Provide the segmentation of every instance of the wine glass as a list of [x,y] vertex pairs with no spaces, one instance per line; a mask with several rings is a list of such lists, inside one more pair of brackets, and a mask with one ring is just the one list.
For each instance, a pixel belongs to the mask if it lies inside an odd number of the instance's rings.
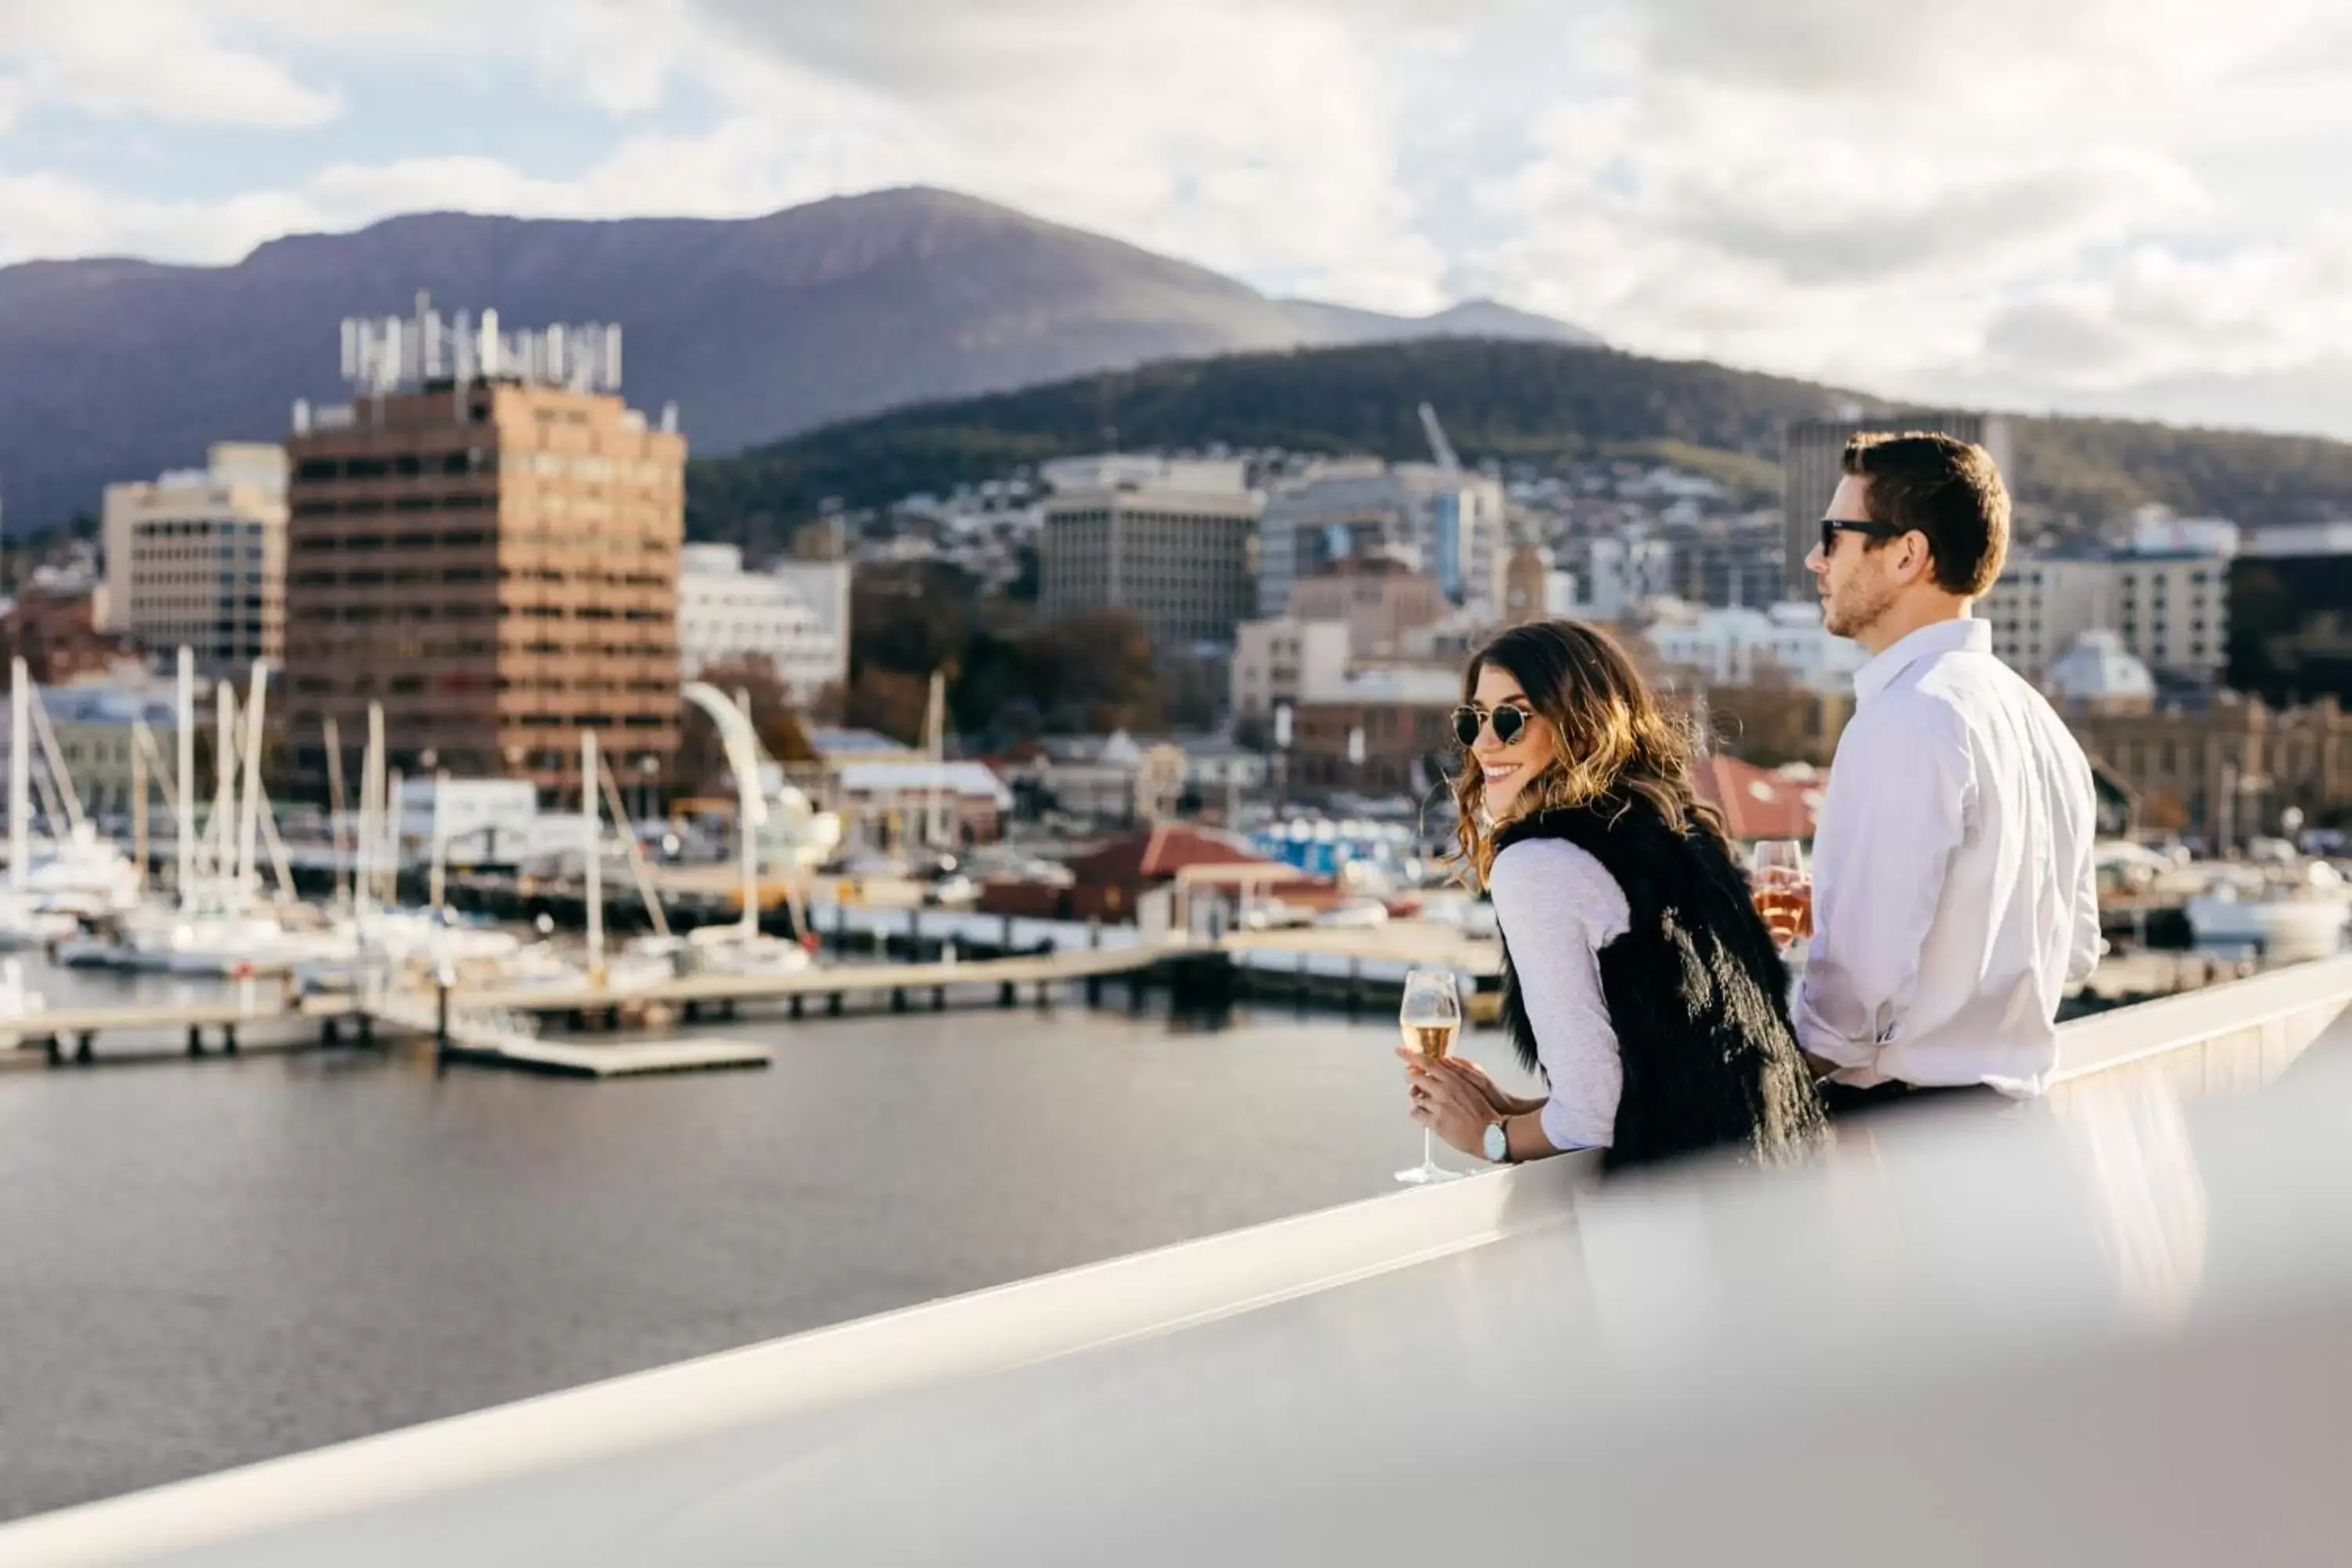
[[[1399,1014],[1400,1026],[1406,1046],[1435,1062],[1444,1059],[1454,1047],[1463,1021],[1463,1007],[1453,972],[1415,968],[1408,972]],[[1420,1165],[1396,1173],[1397,1182],[1422,1184],[1450,1180],[1465,1173],[1439,1167],[1433,1160],[1433,1134],[1424,1125],[1423,1157]]]
[[1779,949],[1785,953],[1797,940],[1812,935],[1812,889],[1801,843],[1794,839],[1759,840],[1751,851],[1751,886],[1756,907]]

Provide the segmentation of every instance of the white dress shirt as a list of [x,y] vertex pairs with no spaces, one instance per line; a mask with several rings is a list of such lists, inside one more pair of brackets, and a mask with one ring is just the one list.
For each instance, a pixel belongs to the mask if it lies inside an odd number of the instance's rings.
[[1546,1138],[1558,1150],[1607,1147],[1612,1143],[1622,1079],[1622,1056],[1600,975],[1598,953],[1630,929],[1630,907],[1617,880],[1590,852],[1563,839],[1532,838],[1514,843],[1494,858],[1488,885],[1549,1090],[1538,1120]]
[[2091,973],[2100,947],[2092,845],[2095,823],[2091,771],[2080,747],[2042,696],[1991,654],[1989,624],[1965,618],[1922,626],[1874,658],[1855,675],[1856,711],[1839,742],[1813,848],[1815,931],[1794,1018],[1804,1049],[1838,1066],[1835,1080],[1863,1087],[1894,1079],[1923,1087],[1985,1083],[2017,1097],[2039,1094],[2056,1058],[2054,1017],[2064,986]]

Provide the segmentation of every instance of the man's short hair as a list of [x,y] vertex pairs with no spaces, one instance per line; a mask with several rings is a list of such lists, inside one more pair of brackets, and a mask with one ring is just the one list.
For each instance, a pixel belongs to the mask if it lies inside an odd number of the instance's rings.
[[1936,583],[1947,592],[1973,598],[1984,595],[1998,576],[2004,563],[2010,530],[2011,500],[1996,464],[1986,448],[1940,434],[1910,430],[1900,434],[1862,432],[1850,438],[1841,459],[1843,473],[1867,479],[1867,508],[1872,521],[1923,533],[1929,543]]

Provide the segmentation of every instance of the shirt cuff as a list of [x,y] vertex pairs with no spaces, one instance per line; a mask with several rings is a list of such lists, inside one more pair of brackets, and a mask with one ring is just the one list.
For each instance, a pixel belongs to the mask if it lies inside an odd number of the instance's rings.
[[1807,1055],[1843,1068],[1866,1068],[1874,1063],[1881,1049],[1877,1043],[1853,1040],[1826,1024],[1814,1014],[1801,995],[1791,1018],[1800,1046]]
[[1584,1114],[1555,1093],[1545,1101],[1538,1113],[1538,1121],[1545,1137],[1557,1151],[1566,1152],[1610,1146],[1613,1135],[1613,1127],[1606,1124],[1593,1126],[1593,1117]]

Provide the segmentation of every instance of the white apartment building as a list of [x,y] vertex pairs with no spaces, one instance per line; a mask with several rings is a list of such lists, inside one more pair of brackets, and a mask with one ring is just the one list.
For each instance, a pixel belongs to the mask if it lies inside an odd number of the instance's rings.
[[1295,582],[1328,573],[1341,563],[1385,556],[1403,560],[1435,579],[1449,604],[1500,613],[1509,547],[1506,490],[1499,480],[1432,464],[1383,464],[1375,458],[1328,461],[1268,498],[1259,533],[1256,603],[1262,618],[1287,612]]
[[2084,632],[2104,628],[2117,632],[2125,650],[2155,671],[2207,682],[2217,679],[2227,659],[2229,561],[2214,553],[2128,553],[2014,558],[1978,605],[1976,614],[1991,624],[1995,653],[2030,679],[2039,680]]
[[1282,617],[1241,623],[1236,628],[1235,647],[1231,667],[1232,715],[1236,720],[1266,720],[1281,703],[1297,704],[1308,693],[1339,687],[1347,678],[1352,646],[1350,627],[1345,619],[1305,620]]
[[107,554],[103,629],[126,633],[152,653],[189,645],[205,679],[233,675],[257,658],[282,660],[288,513],[286,458],[281,447],[267,444],[221,443],[209,448],[207,468],[168,471],[155,480],[110,484],[104,492],[102,527]]
[[1613,621],[1630,617],[1647,603],[1671,595],[1674,590],[1674,551],[1665,540],[1620,536],[1601,536],[1589,541],[1582,615],[1594,620]]
[[1694,671],[1709,683],[1744,686],[1775,674],[1814,691],[1844,691],[1867,657],[1859,644],[1827,632],[1818,605],[1789,601],[1764,610],[1745,607],[1703,608],[1675,601],[1660,601],[1658,617],[1644,633],[1663,662]]
[[770,659],[795,702],[808,702],[827,686],[846,679],[848,565],[844,562],[798,563],[763,573],[745,570],[738,546],[701,542],[680,548],[677,599],[681,674],[690,679],[714,667],[751,656]]

